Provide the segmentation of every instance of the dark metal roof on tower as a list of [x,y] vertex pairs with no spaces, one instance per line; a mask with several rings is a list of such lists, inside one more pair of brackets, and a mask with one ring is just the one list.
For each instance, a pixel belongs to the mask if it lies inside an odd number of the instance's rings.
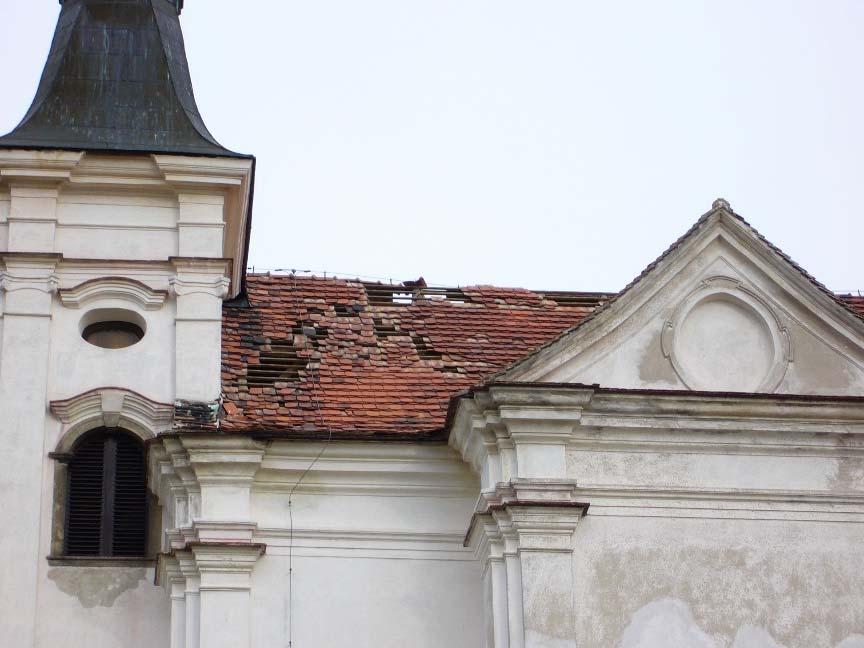
[[0,138],[0,148],[73,149],[238,157],[250,157],[227,150],[216,141],[205,126],[195,102],[179,18],[183,0],[61,0],[62,7],[51,48],[35,98],[23,121],[10,133]]

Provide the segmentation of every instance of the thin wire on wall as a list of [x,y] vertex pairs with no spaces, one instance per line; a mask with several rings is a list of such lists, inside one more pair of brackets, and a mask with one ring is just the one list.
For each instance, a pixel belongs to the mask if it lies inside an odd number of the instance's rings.
[[[284,633],[287,637],[287,648],[293,648],[293,550],[294,542],[293,497],[296,491],[306,477],[322,457],[332,440],[332,428],[326,424],[319,399],[321,359],[320,357],[317,369],[310,369],[312,378],[311,385],[311,393],[313,406],[321,429],[326,428],[328,435],[318,452],[292,487],[289,493],[288,500],[289,528],[288,561],[288,585],[287,608],[285,618],[287,626]],[[306,334],[301,317],[300,299],[298,294],[296,270],[292,270],[291,275],[293,279],[292,290],[297,323],[303,333],[304,343],[304,349],[308,354],[311,349],[308,342],[310,336]]]

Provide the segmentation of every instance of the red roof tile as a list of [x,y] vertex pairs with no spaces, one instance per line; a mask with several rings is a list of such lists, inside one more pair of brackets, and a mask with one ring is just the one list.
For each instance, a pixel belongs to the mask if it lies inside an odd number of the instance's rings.
[[590,313],[608,294],[547,293],[479,286],[449,292],[446,299],[432,289],[412,299],[410,287],[396,289],[395,304],[391,287],[346,280],[249,274],[247,281],[249,307],[225,306],[222,353],[224,409],[220,426],[227,431],[327,434],[328,428],[341,438],[384,436],[412,438],[439,438],[451,397],[552,339]]
[[[448,291],[445,299],[440,291],[429,289],[412,297],[412,286],[391,287],[348,280],[250,274],[247,280],[249,306],[226,304],[223,314],[222,376],[224,403],[219,426],[226,431],[325,437],[331,429],[336,438],[442,439],[449,402],[454,395],[477,384],[578,323],[612,295],[593,293],[547,293],[483,286]],[[846,305],[864,315],[864,297],[838,296]]]
[[842,300],[846,305],[861,316],[864,317],[864,296],[860,295],[851,295],[848,294],[844,295],[838,295],[838,298]]

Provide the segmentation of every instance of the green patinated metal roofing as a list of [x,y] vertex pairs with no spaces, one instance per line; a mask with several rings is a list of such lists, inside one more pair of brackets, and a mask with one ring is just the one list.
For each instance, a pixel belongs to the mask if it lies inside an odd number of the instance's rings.
[[61,0],[62,7],[51,48],[35,98],[23,121],[10,133],[0,138],[0,148],[25,148],[124,151],[236,157],[250,157],[230,151],[219,144],[206,128],[195,102],[179,17],[183,0]]

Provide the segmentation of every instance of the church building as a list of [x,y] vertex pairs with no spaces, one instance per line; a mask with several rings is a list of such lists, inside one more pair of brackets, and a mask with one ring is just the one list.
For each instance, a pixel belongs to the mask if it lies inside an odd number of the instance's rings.
[[58,23],[35,98],[20,124],[0,144],[0,647],[17,648],[864,648],[864,298],[832,293],[720,199],[629,285],[617,294],[427,285],[423,278],[397,284],[247,271],[256,160],[224,148],[207,129],[195,101],[181,27],[182,0],[61,0]]

